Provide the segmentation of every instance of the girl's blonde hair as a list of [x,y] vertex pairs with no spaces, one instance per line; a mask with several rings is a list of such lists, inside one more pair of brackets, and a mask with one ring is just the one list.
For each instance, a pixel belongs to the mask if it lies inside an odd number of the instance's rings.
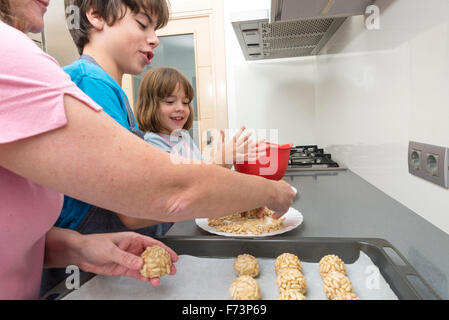
[[160,132],[163,130],[159,117],[160,102],[171,95],[175,90],[178,83],[183,90],[184,90],[186,97],[189,101],[189,105],[190,115],[183,129],[188,130],[193,126],[194,114],[191,104],[194,97],[194,89],[188,80],[181,72],[174,68],[156,68],[148,71],[141,80],[135,114],[140,130],[147,132]]

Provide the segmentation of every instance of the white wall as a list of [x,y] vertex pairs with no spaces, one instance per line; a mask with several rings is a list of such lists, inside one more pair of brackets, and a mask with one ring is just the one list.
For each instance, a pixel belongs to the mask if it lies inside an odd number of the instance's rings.
[[315,58],[303,58],[261,62],[245,62],[230,22],[229,13],[235,11],[266,9],[270,7],[270,0],[225,0],[225,17],[229,118],[230,128],[245,124],[257,128],[278,128],[281,142],[291,141],[297,144],[318,144],[331,153],[335,159],[372,184],[449,234],[449,191],[409,174],[407,162],[407,150],[409,140],[449,147],[449,0],[377,0],[381,9],[380,30],[370,31],[366,29],[364,17],[360,16],[348,19],[323,50],[321,55]]
[[326,147],[336,159],[345,164],[354,172],[449,234],[449,191],[409,174],[407,164],[407,150],[409,140],[449,147],[449,0],[395,0],[382,0],[377,3],[381,7],[380,30],[371,32],[365,28],[363,17],[353,17],[343,25],[325,49],[326,55],[320,55],[317,60],[316,109],[317,142]]
[[271,0],[225,0],[224,4],[227,80],[229,128],[234,129],[244,125],[255,130],[279,129],[279,143],[309,144],[316,141],[314,119],[314,99],[315,67],[314,58],[304,58],[262,62],[247,62],[244,57],[239,46],[236,36],[231,24],[230,13],[266,9],[270,9]]
[[47,11],[44,17],[45,21],[45,25],[44,29],[47,51],[47,52],[57,60],[61,66],[66,66],[77,60],[79,56],[76,46],[74,43],[66,24],[64,1],[57,0],[59,1],[51,1]]

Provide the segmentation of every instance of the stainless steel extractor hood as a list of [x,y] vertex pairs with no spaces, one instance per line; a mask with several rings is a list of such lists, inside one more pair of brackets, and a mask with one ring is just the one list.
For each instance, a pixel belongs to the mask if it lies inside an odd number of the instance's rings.
[[363,15],[369,5],[373,4],[377,0],[272,0],[271,7],[271,15],[265,10],[249,12],[235,13],[231,17],[233,27],[246,60],[256,60],[286,58],[317,55],[327,42],[348,17],[355,15]]

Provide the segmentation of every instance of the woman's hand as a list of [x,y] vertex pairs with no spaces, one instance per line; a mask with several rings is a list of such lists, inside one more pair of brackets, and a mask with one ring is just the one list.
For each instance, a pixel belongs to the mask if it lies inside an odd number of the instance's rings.
[[[143,265],[143,260],[140,256],[148,246],[158,245],[167,251],[170,255],[173,262],[178,262],[178,257],[175,252],[159,241],[133,232],[111,233],[102,234],[82,235],[75,231],[53,227],[46,235],[45,252],[45,267],[50,268],[63,268],[69,265],[73,265],[78,266],[81,270],[101,275],[112,276],[128,276],[156,286],[160,284],[160,278],[149,279],[140,275],[140,270]],[[173,264],[171,270],[171,275],[176,274],[176,269]]]
[[[267,207],[260,207],[262,208],[257,208],[256,215],[256,217],[260,219],[261,218],[263,217],[264,212],[266,208]],[[243,218],[247,217],[247,212],[244,212],[240,213],[241,217]]]
[[274,219],[279,219],[288,211],[290,207],[293,203],[296,196],[296,193],[291,187],[288,183],[277,181],[270,181],[275,188],[275,192],[274,197],[271,198],[269,203],[267,206],[269,209],[275,212],[272,217]]
[[[173,262],[178,261],[178,257],[175,252],[166,246],[161,242],[151,238],[131,232],[118,233],[87,235],[83,236],[78,265],[82,270],[100,275],[113,276],[125,276],[134,278],[144,282],[150,282],[153,286],[157,286],[161,283],[159,278],[148,279],[140,274],[140,270],[143,265],[143,261],[140,256],[148,246],[158,245],[167,251],[170,255]],[[173,264],[170,275],[174,275],[177,271]]]

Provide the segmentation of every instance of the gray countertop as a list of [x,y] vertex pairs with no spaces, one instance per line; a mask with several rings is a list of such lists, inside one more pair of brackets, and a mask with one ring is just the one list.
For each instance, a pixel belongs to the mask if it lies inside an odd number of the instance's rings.
[[[347,171],[288,173],[283,179],[293,186],[298,189],[299,194],[293,206],[303,214],[305,222],[296,229],[282,235],[283,238],[314,237],[373,238],[381,238],[388,241],[405,256],[408,261],[443,299],[449,299],[449,286],[448,282],[449,272],[449,235],[441,230],[361,178],[349,170]],[[165,236],[206,236],[210,234],[197,227],[193,220],[176,223]]]

